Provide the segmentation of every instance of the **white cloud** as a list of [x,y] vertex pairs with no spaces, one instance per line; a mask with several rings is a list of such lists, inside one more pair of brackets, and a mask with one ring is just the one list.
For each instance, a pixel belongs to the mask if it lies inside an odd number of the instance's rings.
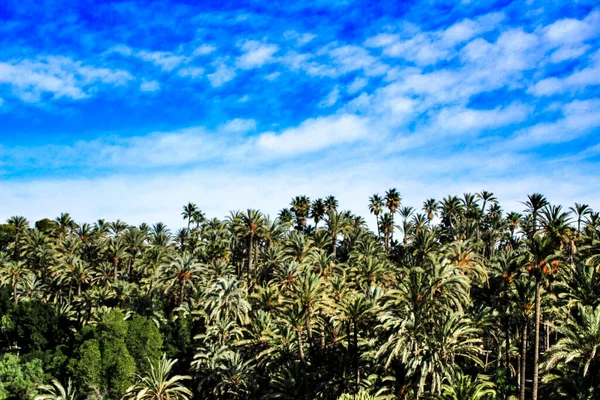
[[207,77],[211,83],[212,87],[218,87],[234,79],[236,75],[235,69],[228,66],[222,62],[218,62],[216,69],[212,74],[208,74]]
[[551,143],[561,143],[570,141],[597,131],[600,126],[600,99],[594,99],[590,100],[576,100],[562,106],[562,111],[563,117],[554,122],[544,122],[522,130],[517,133],[509,145],[518,148],[530,148]]
[[271,132],[264,133],[260,135],[257,141],[258,148],[271,155],[292,155],[317,151],[339,144],[350,143],[366,139],[368,134],[367,121],[354,115],[341,115],[335,116],[323,117],[305,120],[302,124],[295,128],[289,128],[278,134]]
[[340,92],[339,87],[335,86],[330,92],[319,104],[319,107],[324,108],[330,107],[337,103],[338,101],[339,96]]
[[364,88],[368,83],[368,79],[360,77],[358,77],[347,87],[347,91],[350,95],[357,92]]
[[65,57],[49,56],[33,60],[27,60],[4,62],[0,62],[0,84],[7,84],[12,87],[14,94],[23,101],[30,102],[38,102],[43,93],[51,94],[53,98],[68,98],[76,100],[88,97],[103,85],[118,86],[126,83],[133,78],[128,72],[122,70],[91,66]]
[[188,77],[194,79],[196,79],[204,75],[205,71],[203,68],[197,67],[190,67],[186,68],[182,68],[177,71],[178,75],[184,77]]
[[142,50],[137,52],[136,55],[139,58],[145,61],[149,62],[158,66],[164,71],[171,71],[179,66],[186,61],[186,57],[169,52],[164,52],[160,51],[154,52],[146,51]]
[[238,118],[230,121],[226,123],[219,127],[218,131],[225,133],[246,133],[251,132],[256,130],[256,121],[253,119],[242,119]]
[[144,80],[141,84],[140,86],[140,90],[146,92],[154,92],[160,90],[160,85],[158,81],[154,80],[148,81]]
[[527,90],[528,92],[537,96],[546,96],[564,93],[570,91],[580,90],[592,85],[600,85],[600,52],[595,54],[597,60],[587,67],[577,71],[563,78],[550,77],[540,81]]
[[264,77],[265,79],[269,81],[273,81],[277,79],[281,74],[279,71],[275,71],[275,72],[269,74]]
[[264,43],[252,40],[250,40],[243,43],[241,47],[243,54],[238,58],[237,63],[238,67],[246,69],[258,68],[266,64],[275,61],[273,56],[279,49],[277,45],[269,44]]
[[204,44],[197,47],[192,54],[194,56],[201,56],[210,54],[213,52],[217,50],[216,46],[208,44]]
[[525,121],[531,112],[531,108],[520,104],[512,104],[503,108],[499,107],[489,110],[481,110],[455,107],[442,109],[437,115],[430,129],[442,134],[446,133],[457,132],[475,133],[485,129],[494,129],[520,122]]
[[597,37],[600,32],[600,10],[591,12],[584,20],[570,19],[563,19],[555,22],[547,26],[543,29],[544,35],[547,41],[556,45],[568,43],[569,44],[582,42],[591,38]]
[[442,60],[454,57],[454,47],[463,43],[487,31],[495,29],[505,16],[501,13],[491,13],[475,19],[465,19],[443,30],[430,32],[414,32],[412,25],[401,34],[381,34],[369,39],[365,42],[365,46],[383,48],[383,54],[389,57],[399,57],[414,62],[418,65],[426,65],[435,64]]

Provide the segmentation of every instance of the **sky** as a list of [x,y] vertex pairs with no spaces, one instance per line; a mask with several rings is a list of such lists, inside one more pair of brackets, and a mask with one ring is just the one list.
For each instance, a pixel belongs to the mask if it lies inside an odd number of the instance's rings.
[[494,192],[505,210],[522,211],[527,194],[542,192],[554,204],[586,203],[600,211],[600,5],[597,0],[563,1],[333,1],[319,0],[291,2],[237,1],[51,1],[5,0],[0,3],[0,221],[19,214],[32,221],[69,212],[77,222],[120,219],[132,224],[164,222],[174,228],[184,225],[181,215],[183,205],[193,201],[209,217],[225,217],[230,211],[257,208],[274,217],[297,194],[313,198],[335,195],[341,206],[369,219],[368,197],[394,187],[402,194],[402,203],[420,209],[424,200],[485,190]]

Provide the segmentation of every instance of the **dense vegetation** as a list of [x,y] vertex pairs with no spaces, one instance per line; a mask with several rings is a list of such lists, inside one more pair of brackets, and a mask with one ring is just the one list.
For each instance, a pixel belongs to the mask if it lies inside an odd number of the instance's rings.
[[523,213],[504,213],[493,194],[486,192],[426,200],[420,210],[402,205],[399,193],[391,188],[384,196],[372,195],[368,207],[378,220],[376,233],[368,229],[364,219],[340,208],[334,197],[312,201],[300,195],[273,220],[256,210],[233,212],[224,220],[208,219],[192,202],[183,208],[184,228],[172,233],[164,224],[131,226],[121,221],[76,224],[68,214],[30,224],[24,217],[13,217],[0,227],[0,399],[102,399],[311,399],[600,399],[600,216],[585,205],[576,204],[567,210],[551,204],[540,194],[530,195],[523,203]]

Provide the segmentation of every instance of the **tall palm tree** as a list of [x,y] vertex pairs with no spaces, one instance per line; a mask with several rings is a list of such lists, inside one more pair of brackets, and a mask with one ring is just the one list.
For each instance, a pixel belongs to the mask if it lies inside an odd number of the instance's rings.
[[19,247],[20,241],[25,232],[29,227],[29,223],[25,217],[19,216],[13,216],[8,219],[7,222],[10,225],[14,227],[15,231],[14,247],[13,256],[13,260],[19,260],[20,256],[20,251]]
[[346,214],[335,211],[328,211],[326,215],[325,223],[328,234],[331,240],[331,248],[334,259],[336,256],[337,246],[337,242],[338,236],[349,226],[349,221]]
[[136,383],[127,389],[124,399],[147,400],[187,400],[191,399],[193,395],[191,391],[185,387],[182,381],[191,379],[190,376],[175,375],[171,376],[171,371],[177,360],[173,359],[167,359],[164,353],[162,357],[156,364],[150,362],[150,370],[143,375],[135,375]]
[[[385,204],[389,211],[392,219],[392,223],[393,225],[394,215],[400,206],[401,204],[401,197],[399,192],[394,188],[392,188],[385,192]],[[393,228],[391,234],[391,240],[393,240]]]
[[431,198],[430,198],[425,201],[423,205],[423,209],[425,212],[429,221],[433,220],[433,219],[436,215],[436,213],[438,209],[438,203],[435,199]]
[[338,200],[332,195],[330,195],[326,197],[324,201],[325,203],[326,211],[337,211],[339,204]]
[[375,194],[369,198],[369,212],[375,216],[377,223],[378,237],[381,235],[379,221],[379,216],[383,211],[384,204],[384,200],[379,194]]
[[218,278],[208,289],[206,296],[205,309],[209,321],[217,321],[221,320],[228,321],[234,321],[241,325],[246,325],[249,321],[249,315],[251,308],[250,304],[246,299],[247,295],[246,291],[240,287],[239,282],[234,276]]
[[297,196],[291,200],[291,210],[294,214],[296,219],[296,229],[300,231],[304,230],[306,226],[306,219],[309,215],[311,204],[309,197],[303,195],[301,196]]
[[318,228],[318,223],[321,221],[327,210],[326,204],[325,204],[324,200],[320,198],[313,201],[310,214],[311,214],[311,216],[315,222],[315,230],[319,229]]
[[198,208],[196,204],[189,202],[188,204],[183,207],[183,211],[182,214],[181,214],[184,220],[187,220],[187,229],[189,232],[191,224],[195,214],[198,212]]
[[527,269],[534,277],[536,286],[535,303],[535,326],[534,349],[533,382],[532,396],[533,400],[537,400],[538,396],[539,374],[539,354],[540,332],[541,302],[541,296],[542,284],[547,277],[558,273],[558,260],[552,259],[555,252],[555,247],[553,241],[550,237],[533,236],[531,242],[531,244],[525,257]]
[[12,288],[13,294],[13,300],[16,305],[18,301],[17,287],[26,274],[27,270],[25,262],[21,261],[15,261],[11,260],[6,262],[0,266],[0,283],[4,285],[10,284]]
[[296,332],[296,336],[298,348],[299,356],[302,363],[306,364],[303,346],[303,332],[306,322],[306,313],[304,308],[298,303],[294,303],[283,310],[282,319],[287,324]]
[[400,208],[400,214],[402,218],[403,242],[406,246],[407,240],[407,239],[410,229],[410,225],[409,218],[413,215],[415,211],[413,207],[409,206],[404,206]]
[[581,234],[581,223],[583,220],[585,216],[592,214],[593,210],[590,208],[588,204],[584,204],[577,203],[576,202],[574,207],[569,207],[569,209],[572,213],[576,215],[577,219],[577,232]]
[[389,251],[390,245],[390,239],[394,229],[395,228],[393,216],[391,213],[384,213],[380,218],[379,224],[382,232],[384,236],[384,243],[386,251]]
[[525,212],[531,215],[532,219],[532,223],[531,230],[527,232],[530,237],[536,234],[538,230],[538,217],[540,212],[544,207],[548,205],[548,201],[541,193],[535,193],[528,196],[528,200],[523,203],[526,207]]
[[242,215],[241,222],[244,236],[247,242],[247,250],[246,254],[247,260],[247,282],[249,289],[252,285],[253,261],[255,257],[255,237],[259,234],[264,223],[264,216],[257,210],[248,209],[245,214]]
[[204,269],[203,265],[199,263],[193,254],[189,253],[184,253],[181,255],[177,254],[170,257],[167,262],[161,266],[159,278],[164,287],[164,292],[169,293],[174,287],[178,287],[178,293],[176,296],[177,305],[181,305],[184,301],[187,285],[193,287],[201,280]]

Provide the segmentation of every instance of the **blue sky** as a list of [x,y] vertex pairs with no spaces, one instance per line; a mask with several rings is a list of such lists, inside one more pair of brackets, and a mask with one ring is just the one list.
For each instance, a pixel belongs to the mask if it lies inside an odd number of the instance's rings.
[[191,200],[210,216],[223,217],[233,209],[259,208],[273,215],[295,195],[306,194],[313,198],[334,194],[342,205],[366,217],[368,196],[396,186],[407,204],[419,207],[425,198],[485,190],[494,191],[507,209],[520,210],[526,194],[541,191],[554,203],[585,202],[600,210],[600,7],[596,1],[412,1],[304,1],[295,3],[222,1],[140,2],[39,1],[2,1],[0,14],[0,219],[19,214],[34,220],[68,211],[79,221],[120,218],[132,223],[163,221],[179,227],[181,206]]

